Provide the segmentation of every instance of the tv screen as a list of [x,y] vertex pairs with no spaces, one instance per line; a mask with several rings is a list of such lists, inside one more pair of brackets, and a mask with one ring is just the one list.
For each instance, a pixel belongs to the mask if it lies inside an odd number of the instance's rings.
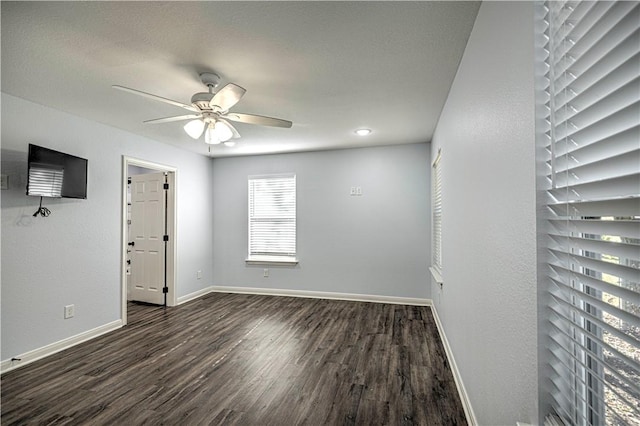
[[29,144],[28,165],[28,176],[27,195],[45,197],[72,198],[87,199],[87,176],[88,160],[36,145]]

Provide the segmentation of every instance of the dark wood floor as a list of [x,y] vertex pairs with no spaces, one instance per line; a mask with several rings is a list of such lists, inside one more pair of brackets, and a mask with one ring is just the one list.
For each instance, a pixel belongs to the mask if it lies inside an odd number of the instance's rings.
[[295,298],[215,293],[178,307],[166,309],[132,304],[129,310],[129,326],[3,375],[1,381],[2,425],[49,424],[154,424],[181,425],[228,424],[251,425],[387,424],[458,425],[467,423],[430,309],[425,307]]

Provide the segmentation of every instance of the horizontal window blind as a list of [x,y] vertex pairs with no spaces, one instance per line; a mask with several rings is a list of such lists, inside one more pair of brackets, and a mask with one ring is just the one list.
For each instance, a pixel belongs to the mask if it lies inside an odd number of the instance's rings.
[[290,258],[296,256],[296,180],[295,175],[274,176],[250,177],[248,181],[249,207],[249,258],[261,257],[286,257]]
[[438,151],[437,157],[433,163],[432,170],[432,221],[433,245],[432,249],[433,265],[440,272],[442,272],[442,188],[441,167],[440,163],[441,155],[441,151]]
[[549,1],[544,3],[541,31],[544,37],[546,107],[543,112],[546,129],[544,141],[547,185],[546,222],[547,275],[541,279],[549,295],[547,340],[550,357],[549,367],[554,409],[569,425],[617,425],[640,424],[640,2]]

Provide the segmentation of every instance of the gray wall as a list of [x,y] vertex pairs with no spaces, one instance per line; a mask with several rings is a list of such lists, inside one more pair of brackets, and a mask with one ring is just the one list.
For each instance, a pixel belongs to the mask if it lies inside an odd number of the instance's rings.
[[[292,154],[214,159],[213,178],[214,210],[214,285],[422,298],[430,298],[428,263],[430,256],[430,203],[429,144],[411,145]],[[263,279],[263,266],[246,266],[247,248],[247,179],[249,175],[294,172],[297,177],[297,248],[299,263],[297,267],[270,267],[270,277]],[[361,186],[363,196],[350,196],[350,186]]]
[[[121,237],[122,155],[129,156],[178,167],[177,243],[178,257],[177,296],[184,296],[210,286],[212,282],[212,227],[211,160],[178,148],[162,144],[109,127],[3,94],[1,99],[2,131],[2,173],[9,175],[10,189],[1,191],[2,234],[1,285],[1,308],[2,360],[61,340],[120,319],[121,287]],[[25,195],[28,142],[88,158],[88,200],[45,199],[44,204],[53,213],[47,218],[32,218],[40,199]],[[75,303],[75,318],[63,320],[63,306]],[[196,280],[196,270],[203,270],[203,280]]]
[[534,93],[533,62],[533,7],[531,2],[483,2],[432,143],[432,154],[442,147],[443,218],[442,222],[443,272],[444,288],[432,285],[432,295],[476,417],[481,425],[515,424],[517,420],[537,425],[536,243],[535,230]]

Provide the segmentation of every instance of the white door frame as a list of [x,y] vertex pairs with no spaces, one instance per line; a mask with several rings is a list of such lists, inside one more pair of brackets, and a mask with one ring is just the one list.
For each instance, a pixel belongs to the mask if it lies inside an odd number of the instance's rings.
[[178,169],[174,167],[139,159],[133,157],[123,156],[122,167],[122,208],[121,231],[121,316],[123,325],[127,325],[127,278],[126,273],[127,247],[127,204],[128,166],[136,166],[163,172],[169,172],[169,184],[174,188],[168,192],[167,207],[167,226],[170,237],[167,246],[167,259],[166,264],[168,293],[167,296],[167,306],[176,306],[177,302],[176,293],[177,260],[176,245],[177,217],[176,210],[177,188],[177,175]]

